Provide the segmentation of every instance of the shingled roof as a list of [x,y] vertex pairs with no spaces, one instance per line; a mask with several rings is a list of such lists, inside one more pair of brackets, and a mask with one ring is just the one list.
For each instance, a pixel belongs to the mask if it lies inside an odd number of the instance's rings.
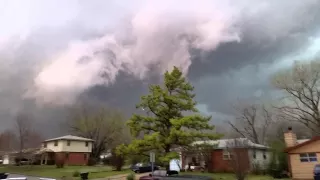
[[77,136],[69,135],[65,135],[67,136],[63,136],[55,138],[45,140],[44,142],[47,142],[59,140],[66,140],[81,141],[95,141],[91,139],[90,139]]

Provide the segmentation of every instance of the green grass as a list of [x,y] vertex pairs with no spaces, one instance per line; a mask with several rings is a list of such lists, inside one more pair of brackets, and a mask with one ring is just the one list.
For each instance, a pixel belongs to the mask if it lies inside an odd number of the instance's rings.
[[64,176],[67,177],[72,177],[74,171],[83,172],[89,172],[89,177],[90,179],[107,177],[122,174],[126,174],[130,172],[129,170],[117,171],[112,171],[112,168],[107,166],[66,166],[63,168],[56,168],[56,166],[42,165],[43,166],[37,165],[33,165],[35,166],[1,166],[0,168],[0,172],[8,172],[8,173],[25,175],[41,177],[56,178],[60,178]]
[[[214,180],[236,180],[235,175],[231,173],[194,173],[186,172],[182,174],[187,174],[200,175],[209,176],[214,178]],[[249,175],[247,178],[247,180],[273,180],[273,178],[269,176],[265,175]],[[282,179],[285,180],[291,180],[289,179]]]

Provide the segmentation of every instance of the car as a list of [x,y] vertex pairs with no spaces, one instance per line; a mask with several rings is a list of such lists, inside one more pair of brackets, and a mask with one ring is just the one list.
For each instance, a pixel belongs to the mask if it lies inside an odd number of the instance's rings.
[[[131,170],[136,173],[139,173],[152,172],[152,167],[151,163],[138,163],[136,164],[131,166]],[[156,164],[153,168],[153,170],[159,170],[159,166],[156,166]]]
[[149,174],[149,176],[143,176],[138,179],[140,180],[212,180],[212,178],[207,176],[196,175],[184,174],[180,175],[177,170],[175,171],[158,170],[153,172],[153,176],[152,174]]
[[9,173],[0,173],[0,179],[7,179],[7,178],[9,175]]
[[316,164],[314,167],[314,171],[313,169],[314,175],[314,180],[320,180],[320,164]]
[[164,170],[157,170],[153,172],[153,174],[150,173],[148,176],[143,176],[138,179],[140,180],[155,180],[159,179],[163,177],[178,175],[179,174],[178,171]]

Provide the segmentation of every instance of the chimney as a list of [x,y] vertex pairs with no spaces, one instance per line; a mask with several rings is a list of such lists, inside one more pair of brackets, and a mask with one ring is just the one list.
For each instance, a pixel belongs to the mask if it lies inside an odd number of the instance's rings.
[[289,147],[295,146],[297,143],[297,139],[296,134],[292,131],[292,127],[288,127],[288,131],[284,133],[284,137],[286,146]]

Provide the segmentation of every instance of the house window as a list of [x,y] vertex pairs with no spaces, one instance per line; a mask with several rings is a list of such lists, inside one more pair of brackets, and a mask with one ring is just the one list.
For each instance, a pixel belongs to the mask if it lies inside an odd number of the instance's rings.
[[231,160],[231,155],[229,151],[224,150],[223,153],[223,160]]
[[85,146],[88,147],[89,143],[90,142],[85,142]]
[[67,146],[70,146],[71,143],[70,140],[67,140]]
[[257,151],[253,150],[253,159],[256,159],[256,152]]
[[58,146],[58,141],[54,141],[54,146]]
[[84,160],[87,160],[87,154],[84,154]]
[[44,148],[47,148],[47,144],[46,141],[43,145]]
[[263,159],[266,160],[267,158],[266,151],[263,151]]
[[317,162],[317,157],[316,153],[304,153],[300,154],[300,162]]

